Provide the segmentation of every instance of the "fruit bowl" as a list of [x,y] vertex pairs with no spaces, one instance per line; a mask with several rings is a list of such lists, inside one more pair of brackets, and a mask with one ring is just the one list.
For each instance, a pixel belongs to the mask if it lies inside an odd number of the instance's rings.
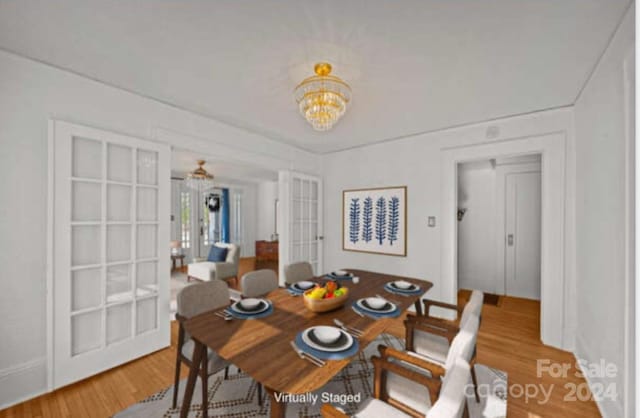
[[[344,305],[348,299],[348,288],[344,287],[336,288],[328,291],[326,287],[316,287],[305,292],[303,296],[304,306],[312,312],[325,312],[337,309]],[[333,295],[329,297],[326,296],[333,292]],[[331,289],[332,285],[326,284]],[[339,293],[336,296],[335,292]]]

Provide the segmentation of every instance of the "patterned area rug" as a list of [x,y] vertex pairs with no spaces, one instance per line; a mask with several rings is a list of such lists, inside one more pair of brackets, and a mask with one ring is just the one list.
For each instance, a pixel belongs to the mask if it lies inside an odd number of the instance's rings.
[[[324,387],[313,393],[319,400],[315,403],[290,403],[287,408],[287,418],[320,418],[321,398],[322,393],[341,394],[361,394],[362,401],[370,396],[373,390],[373,365],[368,359],[377,353],[377,345],[383,344],[400,350],[404,350],[404,341],[388,334],[382,334],[373,342],[339,374]],[[257,391],[257,384],[249,377],[232,366],[228,380],[224,380],[223,370],[209,378],[209,417],[231,418],[250,417],[267,417],[269,413],[269,400],[265,399],[262,407],[258,406]],[[504,372],[481,365],[475,365],[480,390],[481,402],[477,403],[471,395],[468,399],[469,414],[473,418],[485,417],[490,418],[506,417],[507,376]],[[180,404],[187,379],[180,382],[178,401],[178,409],[171,408],[173,392],[173,386],[161,391],[117,414],[114,418],[155,418],[159,417],[170,418],[178,417],[180,412]],[[201,417],[201,399],[200,379],[198,379],[194,392],[189,418]],[[346,413],[353,414],[358,408],[358,404],[346,403],[343,407]]]

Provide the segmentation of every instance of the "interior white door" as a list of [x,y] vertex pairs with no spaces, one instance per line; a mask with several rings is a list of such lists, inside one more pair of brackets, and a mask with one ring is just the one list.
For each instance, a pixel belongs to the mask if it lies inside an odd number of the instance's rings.
[[168,146],[64,122],[54,122],[51,144],[54,164],[53,217],[54,268],[53,273],[53,361],[53,387],[58,388],[167,346],[170,342],[169,317],[170,162]]
[[541,176],[540,172],[507,173],[506,180],[506,187],[505,218],[506,223],[505,252],[505,287],[507,295],[540,300],[541,268],[540,258],[541,244]]
[[322,216],[322,182],[319,177],[288,171],[280,171],[279,176],[279,223],[280,227],[279,244],[280,274],[281,282],[284,282],[283,267],[288,264],[303,261],[307,261],[312,265],[314,273],[318,275],[322,273],[323,264],[322,233],[323,229]]

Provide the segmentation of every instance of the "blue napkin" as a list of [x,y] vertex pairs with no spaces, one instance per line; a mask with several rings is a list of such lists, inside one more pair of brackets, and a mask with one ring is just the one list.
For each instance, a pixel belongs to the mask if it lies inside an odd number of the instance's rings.
[[304,342],[302,335],[303,332],[301,332],[296,335],[295,342],[298,348],[323,360],[339,360],[347,358],[352,356],[358,353],[359,348],[359,344],[358,340],[354,336],[352,346],[342,351],[335,352],[331,352],[314,349]]

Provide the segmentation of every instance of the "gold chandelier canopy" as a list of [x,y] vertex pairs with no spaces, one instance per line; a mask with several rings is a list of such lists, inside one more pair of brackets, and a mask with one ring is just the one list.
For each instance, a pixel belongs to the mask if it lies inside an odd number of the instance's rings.
[[351,88],[345,81],[331,74],[332,66],[328,63],[322,62],[315,65],[314,70],[316,75],[307,78],[300,83],[294,90],[294,95],[301,114],[312,126],[316,131],[325,131],[330,129],[345,113],[347,106],[351,99]]

